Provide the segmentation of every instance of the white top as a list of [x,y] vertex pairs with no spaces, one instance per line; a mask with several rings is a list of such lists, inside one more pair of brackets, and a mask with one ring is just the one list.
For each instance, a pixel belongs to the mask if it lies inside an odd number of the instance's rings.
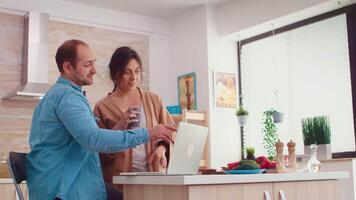
[[[136,172],[148,171],[148,167],[147,156],[145,146],[145,144],[141,144],[132,149],[132,159],[133,171]],[[146,120],[144,112],[143,107],[141,107],[140,112],[140,127],[146,127]]]
[[344,171],[338,172],[329,172],[309,173],[301,172],[278,174],[270,174],[228,175],[191,175],[179,176],[175,175],[157,176],[114,176],[113,181],[114,184],[135,184],[158,185],[200,185],[211,184],[250,183],[275,182],[303,181],[328,180],[345,179],[349,177],[349,173]]

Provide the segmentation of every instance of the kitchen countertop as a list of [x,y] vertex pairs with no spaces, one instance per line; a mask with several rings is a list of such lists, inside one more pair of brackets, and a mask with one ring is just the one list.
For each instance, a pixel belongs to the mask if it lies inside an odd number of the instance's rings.
[[0,184],[13,184],[13,182],[11,178],[0,178]]
[[[297,172],[293,173],[275,174],[260,174],[238,175],[194,175],[174,176],[170,175],[166,176],[115,176],[113,182],[117,184],[151,184],[155,185],[159,184],[172,185],[187,185],[210,184],[239,183],[250,183],[273,182],[300,181],[326,180],[339,179],[347,179],[349,176],[348,172],[340,171],[342,172],[330,172],[308,173]],[[0,184],[12,184],[13,182],[11,178],[0,178]]]
[[349,173],[344,171],[340,171],[338,172],[323,172],[315,173],[297,172],[291,173],[269,174],[228,175],[185,175],[179,176],[175,175],[157,176],[114,176],[113,181],[114,184],[137,184],[160,185],[200,185],[211,184],[244,183],[282,182],[297,181],[312,181],[325,180],[346,179],[349,177]]

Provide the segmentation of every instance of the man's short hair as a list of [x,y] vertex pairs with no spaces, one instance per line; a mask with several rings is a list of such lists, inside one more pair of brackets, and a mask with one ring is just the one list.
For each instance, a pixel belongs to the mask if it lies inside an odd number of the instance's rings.
[[68,40],[63,43],[57,50],[55,58],[56,60],[57,66],[60,72],[63,72],[63,63],[66,62],[70,62],[73,67],[75,68],[77,64],[77,48],[79,45],[88,46],[90,46],[84,42],[80,40],[72,39],[73,40]]

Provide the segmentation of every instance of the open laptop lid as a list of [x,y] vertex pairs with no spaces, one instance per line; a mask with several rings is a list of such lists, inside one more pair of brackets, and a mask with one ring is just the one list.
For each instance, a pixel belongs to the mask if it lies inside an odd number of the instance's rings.
[[197,174],[199,169],[199,164],[203,154],[205,143],[207,136],[209,128],[193,124],[186,123],[180,121],[177,133],[176,140],[168,167],[167,174],[171,175],[176,174]]
[[120,175],[129,176],[133,175],[136,176],[146,176],[169,175],[186,175],[197,174],[199,169],[199,164],[203,154],[205,142],[207,137],[208,132],[208,128],[202,126],[181,122],[180,121],[177,133],[176,139],[171,157],[168,168],[167,173],[159,172],[121,172]]

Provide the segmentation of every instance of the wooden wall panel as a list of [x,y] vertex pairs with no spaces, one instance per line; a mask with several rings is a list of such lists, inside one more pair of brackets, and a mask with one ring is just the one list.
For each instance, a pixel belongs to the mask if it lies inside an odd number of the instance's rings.
[[[112,54],[117,47],[126,45],[130,46],[136,50],[142,58],[144,70],[144,80],[141,86],[148,90],[149,82],[148,72],[149,68],[148,57],[149,41],[147,36],[108,29],[85,26],[59,22],[54,21],[50,21],[49,28],[49,84],[55,83],[59,74],[54,57],[57,49],[66,39],[79,39],[85,41],[91,46],[95,53],[97,58],[97,72],[94,85],[86,88],[88,98],[92,106],[100,99],[107,95],[113,88],[108,72],[107,67]],[[19,85],[21,80],[22,51],[23,41],[23,31],[24,17],[12,14],[0,13],[0,47],[0,99]],[[9,151],[11,150],[29,152],[28,139],[28,134],[31,126],[31,122],[33,111],[37,103],[36,102],[16,101],[0,100],[0,151]]]
[[[24,18],[21,16],[0,13],[0,26],[2,27],[0,31],[0,96],[1,98],[19,85],[21,81],[22,48],[23,44],[23,30]],[[14,149],[21,151],[28,151],[28,131],[30,126],[33,109],[36,103],[32,102],[20,102],[1,100],[0,105],[0,151],[8,151]]]

